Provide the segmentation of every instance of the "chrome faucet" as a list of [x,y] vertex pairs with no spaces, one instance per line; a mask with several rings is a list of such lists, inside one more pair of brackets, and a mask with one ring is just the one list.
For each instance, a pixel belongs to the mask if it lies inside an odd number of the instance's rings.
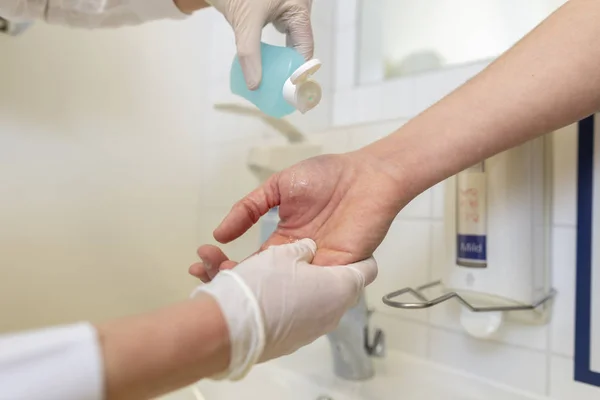
[[372,312],[368,310],[366,300],[363,292],[357,304],[344,315],[336,329],[327,335],[330,342],[333,355],[334,373],[341,378],[349,380],[365,380],[373,377],[375,373],[371,357],[383,357],[385,350],[385,336],[381,330],[376,329],[372,342],[370,338],[370,332],[369,319]]

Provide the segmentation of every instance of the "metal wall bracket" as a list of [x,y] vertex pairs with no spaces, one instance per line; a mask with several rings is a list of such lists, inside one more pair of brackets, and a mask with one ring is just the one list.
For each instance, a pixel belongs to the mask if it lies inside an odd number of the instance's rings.
[[[526,305],[496,306],[484,307],[474,306],[462,297],[457,292],[448,292],[433,299],[428,299],[422,292],[425,290],[442,285],[441,281],[435,281],[420,286],[414,289],[410,287],[404,288],[385,295],[382,299],[383,303],[391,307],[406,309],[423,309],[431,307],[448,300],[454,298],[470,310],[474,312],[488,312],[511,311],[524,311],[536,309],[555,297],[557,293],[556,289],[551,289],[546,295],[532,304]],[[405,294],[410,294],[421,302],[404,302],[391,300]]]

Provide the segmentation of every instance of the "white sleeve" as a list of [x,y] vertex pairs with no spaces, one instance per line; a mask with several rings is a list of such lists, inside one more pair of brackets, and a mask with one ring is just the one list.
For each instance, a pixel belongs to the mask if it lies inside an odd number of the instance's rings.
[[101,352],[95,328],[87,322],[73,325],[5,335],[0,335],[0,399],[55,400],[99,400],[103,399],[104,382]]
[[53,24],[90,28],[113,27],[138,24],[148,21],[160,19],[181,19],[187,15],[182,13],[175,4],[173,0],[0,0],[0,16],[10,21],[16,22],[40,19]]

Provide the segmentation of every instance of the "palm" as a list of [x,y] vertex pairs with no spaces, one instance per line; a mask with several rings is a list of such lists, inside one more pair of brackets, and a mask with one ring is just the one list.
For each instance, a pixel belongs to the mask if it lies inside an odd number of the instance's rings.
[[[233,241],[243,234],[272,207],[279,206],[280,222],[276,230],[262,247],[266,247],[305,238],[311,238],[316,242],[318,249],[313,263],[319,265],[343,265],[369,258],[382,241],[398,211],[405,205],[402,194],[398,192],[397,182],[365,159],[352,155],[328,155],[313,158],[295,165],[271,177],[266,183],[237,203],[214,233],[215,238],[222,243]],[[198,254],[202,260],[190,267],[190,273],[206,282],[212,279],[220,269],[227,269],[236,266],[217,246],[205,245],[198,248]]]
[[394,217],[402,206],[392,190],[396,185],[388,176],[349,155],[326,155],[307,160],[289,168],[272,177],[267,183],[237,204],[221,226],[215,232],[215,239],[226,242],[236,238],[270,208],[278,204],[281,223],[263,247],[275,244],[287,243],[291,240],[310,238],[316,241],[319,250],[313,263],[323,265],[346,264],[364,259],[370,256],[383,239]]
[[367,169],[360,169],[346,156],[322,156],[305,161],[282,172],[276,178],[280,194],[280,213],[281,223],[265,245],[286,243],[290,239],[312,238],[317,244],[319,249],[314,263],[323,265],[346,264],[364,259],[370,256],[383,239],[393,218],[397,212],[389,197],[376,187],[372,172]]

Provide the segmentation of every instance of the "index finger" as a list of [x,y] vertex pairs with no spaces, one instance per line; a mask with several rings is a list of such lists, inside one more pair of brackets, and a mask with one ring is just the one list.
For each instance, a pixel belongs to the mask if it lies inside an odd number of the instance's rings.
[[292,47],[298,51],[307,61],[313,58],[314,50],[314,40],[310,17],[310,11],[303,9],[301,10],[296,10],[285,12],[282,18],[287,19],[286,34],[286,43],[288,47]]

